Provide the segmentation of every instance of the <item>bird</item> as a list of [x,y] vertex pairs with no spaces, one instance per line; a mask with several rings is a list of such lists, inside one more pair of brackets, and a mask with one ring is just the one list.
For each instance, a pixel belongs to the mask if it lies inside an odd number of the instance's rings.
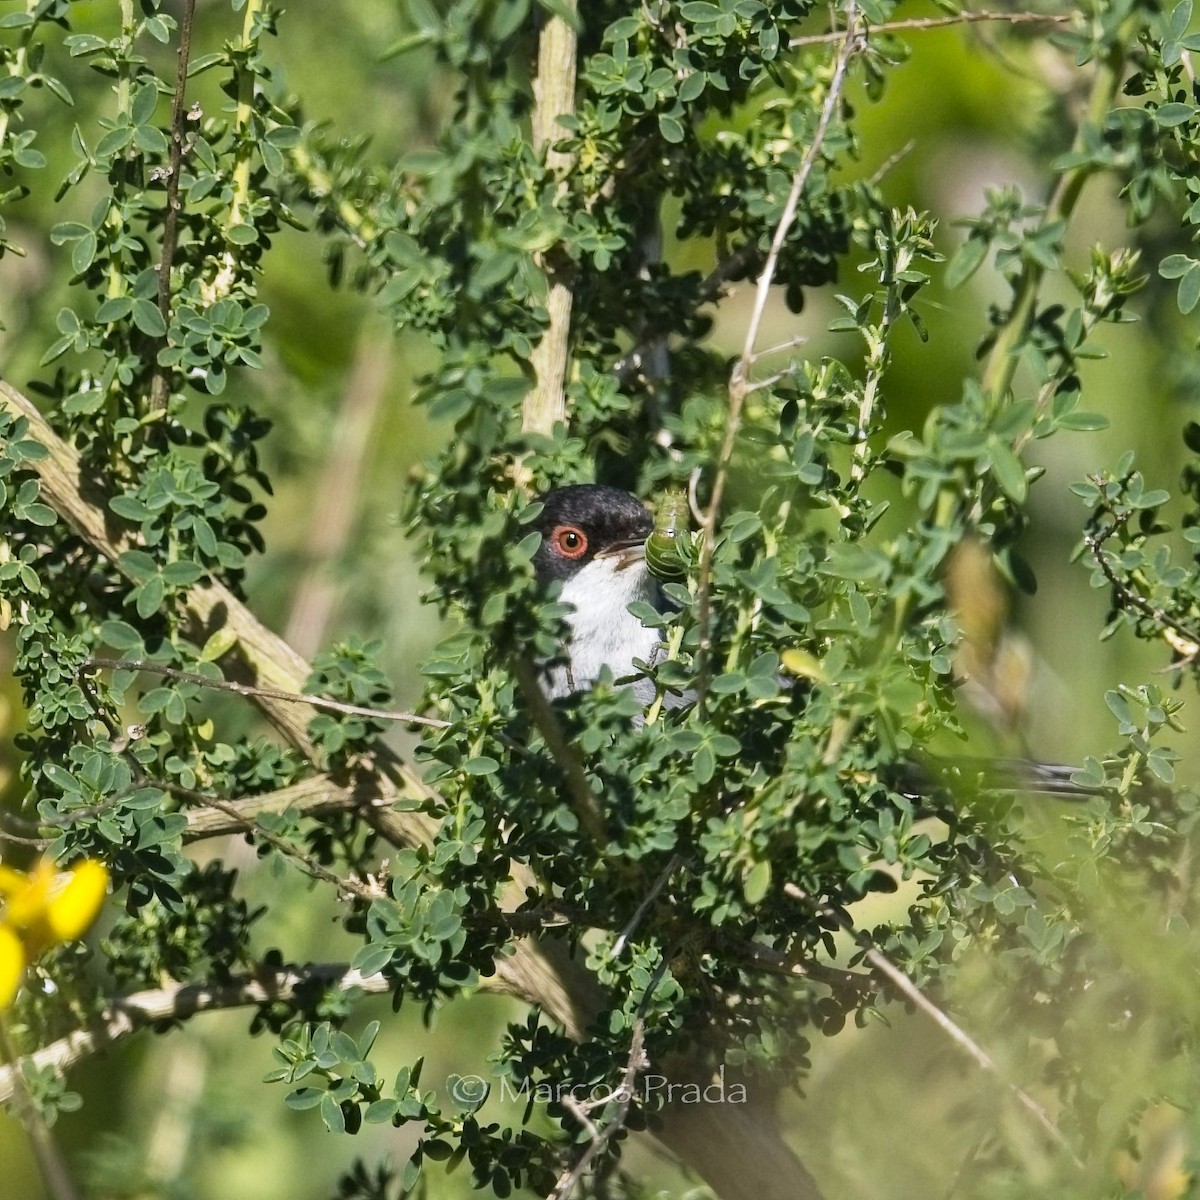
[[[558,702],[594,686],[606,667],[616,685],[630,688],[645,707],[655,698],[655,686],[648,674],[663,650],[663,632],[628,610],[637,601],[662,611],[668,603],[646,560],[646,541],[655,526],[648,508],[631,493],[609,485],[577,484],[557,487],[538,496],[542,509],[534,524],[542,539],[532,561],[536,577],[544,585],[559,583],[558,599],[570,607],[565,618],[568,632],[562,655],[544,664],[540,681],[548,699]],[[993,792],[1032,793],[1075,799],[1096,795],[1105,789],[1075,782],[1080,768],[1015,758],[931,758],[899,766],[894,783],[898,790],[917,799],[941,787],[960,785]],[[665,707],[682,709],[695,701],[695,692],[666,695]]]
[[647,626],[629,611],[629,605],[639,601],[661,609],[662,597],[658,581],[646,566],[645,543],[654,525],[648,509],[630,493],[605,485],[581,484],[558,487],[540,497],[543,508],[536,524],[542,540],[533,558],[534,572],[543,583],[560,582],[559,600],[571,606],[566,618],[569,634],[564,661],[546,668],[542,685],[552,701],[592,687],[606,666],[615,681],[626,681],[647,704],[655,691],[638,662],[652,667],[661,649],[662,630]]

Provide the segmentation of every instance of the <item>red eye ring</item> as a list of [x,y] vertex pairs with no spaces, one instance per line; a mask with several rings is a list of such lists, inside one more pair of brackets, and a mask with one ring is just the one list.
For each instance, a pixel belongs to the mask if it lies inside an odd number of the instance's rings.
[[555,552],[562,557],[569,559],[577,559],[586,554],[588,547],[588,540],[586,535],[579,527],[571,525],[561,525],[554,528],[550,536],[550,542]]

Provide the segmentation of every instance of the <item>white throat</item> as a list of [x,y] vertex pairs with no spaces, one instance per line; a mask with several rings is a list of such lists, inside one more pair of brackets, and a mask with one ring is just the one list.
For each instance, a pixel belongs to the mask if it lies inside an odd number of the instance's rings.
[[644,627],[639,619],[628,612],[628,605],[637,601],[658,604],[658,583],[643,561],[630,561],[622,555],[596,557],[564,584],[559,598],[574,607],[567,619],[572,631],[568,665],[546,672],[547,690],[552,699],[590,688],[606,665],[616,681],[639,673],[634,660],[652,664],[662,640],[661,630]]

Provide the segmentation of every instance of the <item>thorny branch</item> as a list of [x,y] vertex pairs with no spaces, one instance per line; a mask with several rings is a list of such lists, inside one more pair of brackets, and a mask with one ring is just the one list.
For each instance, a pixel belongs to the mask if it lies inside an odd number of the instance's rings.
[[812,139],[796,171],[765,262],[757,284],[754,305],[740,356],[732,369],[729,385],[729,405],[724,432],[703,524],[697,587],[697,617],[700,633],[698,658],[701,704],[704,696],[711,649],[710,610],[711,569],[715,543],[716,526],[746,396],[750,390],[749,375],[756,356],[755,349],[782,248],[795,217],[808,178],[819,157],[830,126],[839,106],[850,60],[859,51],[861,28],[856,0],[851,0],[846,9],[847,26],[836,56],[832,75]]
[[[166,183],[166,200],[162,240],[162,252],[158,272],[158,307],[165,325],[169,325],[171,313],[170,277],[176,244],[179,207],[179,191],[184,142],[184,105],[194,14],[195,0],[185,0],[180,26],[180,42],[178,54],[176,87],[172,107],[170,144]],[[151,384],[150,410],[163,410],[167,407],[169,386],[167,369],[156,363]]]
[[1116,529],[1115,525],[1101,533],[1086,532],[1084,536],[1084,543],[1098,567],[1109,583],[1120,606],[1135,610],[1152,621],[1165,632],[1175,633],[1182,642],[1171,639],[1172,646],[1188,658],[1194,658],[1200,651],[1200,630],[1195,629],[1176,619],[1131,587],[1127,580],[1118,575],[1103,551],[1104,543],[1112,536]]

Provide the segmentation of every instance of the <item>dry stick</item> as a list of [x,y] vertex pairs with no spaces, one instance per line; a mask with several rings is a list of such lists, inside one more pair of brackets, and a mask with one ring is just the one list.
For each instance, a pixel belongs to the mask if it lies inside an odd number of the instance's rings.
[[224,680],[215,680],[196,673],[169,667],[145,660],[119,660],[93,656],[85,661],[82,670],[90,667],[151,673],[181,682],[193,684],[204,688],[227,691],[250,698],[275,700],[293,704],[298,703],[346,715],[360,715],[380,720],[448,729],[452,723],[439,719],[429,718],[398,710],[386,710],[351,704],[312,694],[290,692]]
[[[918,18],[882,23],[871,26],[871,34],[925,30],[942,27],[983,22],[993,22],[1011,24],[1059,24],[1068,22],[1072,17],[1068,14],[1057,14],[1051,15],[1032,12],[1016,12],[1010,13],[981,11],[977,12],[965,12],[940,18]],[[789,48],[841,41],[849,36],[849,31],[832,31],[825,34],[800,36],[790,40]]]
[[[536,100],[532,121],[532,134],[535,153],[545,148],[546,172],[559,177],[558,193],[562,194],[573,157],[554,149],[554,141],[566,133],[559,120],[574,113],[576,76],[577,35],[570,22],[554,14],[545,22],[539,37],[537,78],[534,85]],[[550,324],[529,359],[536,383],[523,402],[522,431],[550,435],[555,425],[566,422],[565,390],[573,296],[569,281],[551,263],[547,254],[540,261],[548,282],[547,310]],[[564,0],[562,8],[574,14],[577,0]]]
[[[183,127],[185,94],[195,5],[195,0],[185,0],[180,29],[176,87],[172,107],[169,161],[166,189],[166,203],[162,240],[162,253],[158,271],[158,306],[164,325],[169,325],[171,313],[170,275],[177,242],[177,227],[179,207],[179,185],[182,163],[184,135]],[[152,379],[149,407],[152,411],[166,409],[168,402],[168,369],[156,363]]]
[[[559,177],[557,195],[565,191],[567,175],[573,164],[573,157],[556,149],[553,142],[565,133],[559,119],[574,113],[576,77],[577,35],[571,23],[556,14],[545,21],[539,37],[537,78],[534,87],[536,101],[532,119],[532,134],[535,151],[545,150],[546,171]],[[543,256],[539,261],[547,278],[549,327],[530,358],[536,384],[522,405],[522,432],[548,435],[567,420],[565,392],[573,295],[570,287]],[[565,775],[568,791],[580,822],[593,841],[602,846],[606,840],[603,818],[577,755],[567,740],[532,665],[517,660],[511,665],[535,724]],[[564,8],[573,14],[576,10],[576,0],[565,0]]]
[[[927,1016],[973,1059],[980,1068],[997,1076],[1054,1142],[1068,1153],[1078,1167],[1083,1165],[1071,1149],[1065,1137],[1048,1115],[1044,1107],[1019,1086],[1003,1078],[996,1063],[986,1051],[944,1012],[929,1000],[903,972],[875,947],[866,935],[859,933],[849,919],[832,905],[820,905],[817,911],[830,917],[853,938],[868,963],[891,982],[904,997]],[[788,897],[811,908],[813,899],[795,884],[787,883],[783,890]]]
[[847,29],[838,51],[833,73],[813,137],[793,177],[791,188],[757,284],[755,300],[741,354],[731,373],[729,388],[729,409],[704,523],[697,583],[697,619],[700,631],[699,659],[700,693],[703,702],[711,649],[711,636],[709,616],[712,559],[714,554],[716,525],[745,399],[749,389],[748,377],[755,358],[755,347],[783,245],[795,217],[803,190],[819,155],[840,100],[850,59],[858,51],[858,10],[855,0],[846,9]]

